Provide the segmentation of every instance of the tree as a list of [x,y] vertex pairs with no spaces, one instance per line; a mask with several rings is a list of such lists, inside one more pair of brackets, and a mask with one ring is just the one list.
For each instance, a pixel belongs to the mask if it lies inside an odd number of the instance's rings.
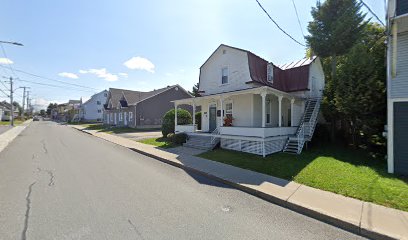
[[362,14],[360,10],[362,5],[355,0],[326,0],[322,5],[319,0],[316,6],[312,8],[312,13],[313,21],[309,22],[308,29],[310,35],[306,37],[307,43],[315,54],[324,58],[331,57],[332,69],[332,77],[335,82],[336,76],[336,63],[337,57],[342,55],[348,52],[360,38],[363,30],[367,22],[364,21],[366,14]]
[[374,145],[384,140],[381,135],[385,123],[386,109],[386,76],[385,55],[386,47],[384,43],[386,39],[384,32],[386,30],[378,24],[371,23],[365,26],[362,37],[351,49],[348,53],[339,58],[337,68],[338,74],[338,78],[341,83],[331,87],[332,99],[332,105],[342,121],[346,125],[344,130],[346,137],[355,146],[362,145]]
[[46,115],[46,111],[43,109],[41,109],[39,114],[43,117],[47,116]]
[[191,93],[189,90],[189,93],[195,97],[197,97],[201,96],[199,92],[199,83],[197,83],[193,86],[192,91]]
[[22,113],[22,108],[18,102],[15,101],[13,102],[14,110],[18,110],[20,117]]
[[53,109],[56,109],[58,105],[57,103],[50,103],[48,106],[46,111],[47,115],[49,115],[50,116]]
[[[318,2],[311,12],[313,19],[308,26],[309,36],[306,36],[306,41],[312,52],[322,58],[325,67],[324,69],[326,73],[331,72],[331,74],[326,74],[326,87],[322,104],[322,109],[331,120],[332,126],[331,137],[334,142],[335,136],[335,125],[337,117],[337,113],[333,102],[334,98],[334,88],[339,84],[336,79],[337,62],[337,58],[345,54],[355,45],[357,41],[361,39],[363,31],[367,23],[364,19],[366,15],[361,12],[361,4],[354,0],[327,0],[322,4]],[[328,68],[327,62],[330,62],[330,68]]]

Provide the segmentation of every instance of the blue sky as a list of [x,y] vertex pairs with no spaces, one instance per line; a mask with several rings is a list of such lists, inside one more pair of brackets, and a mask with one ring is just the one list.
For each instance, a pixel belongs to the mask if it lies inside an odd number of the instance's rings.
[[[276,28],[259,7],[255,0],[205,0],[201,1],[175,0],[171,1],[157,0],[145,1],[125,0],[107,1],[109,0],[87,1],[74,0],[66,1],[39,0],[33,1],[11,0],[3,0],[1,5],[0,40],[21,42],[26,46],[22,47],[3,44],[8,57],[13,63],[8,66],[32,73],[51,78],[102,90],[111,87],[132,89],[146,91],[178,83],[189,91],[198,80],[200,66],[218,46],[222,43],[249,50],[262,57],[277,64],[288,62],[302,58],[305,53],[305,48],[293,42]],[[44,105],[51,101],[56,102],[64,102],[70,99],[89,98],[95,91],[72,87],[47,80],[30,76],[17,72],[16,77],[31,81],[64,86],[64,88],[49,87],[15,81],[17,86],[30,86],[34,103]],[[271,15],[284,29],[300,41],[304,42],[291,0],[260,1]],[[310,11],[316,0],[295,0],[304,33],[307,34],[307,23],[311,20]],[[376,0],[364,1],[384,20],[384,1]],[[14,75],[10,70],[0,67],[0,75]],[[16,98],[21,98],[22,91],[17,89]],[[0,51],[0,62],[4,56]],[[0,88],[5,89],[1,84]]]

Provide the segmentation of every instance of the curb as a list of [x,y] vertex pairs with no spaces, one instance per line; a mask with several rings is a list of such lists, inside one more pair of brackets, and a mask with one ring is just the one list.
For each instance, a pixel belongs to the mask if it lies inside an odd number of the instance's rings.
[[[290,202],[265,193],[222,178],[216,176],[209,173],[205,172],[183,165],[144,151],[135,148],[127,147],[111,141],[104,139],[104,140],[126,148],[133,151],[138,153],[165,163],[200,175],[233,187],[244,192],[249,194],[298,213],[312,218],[347,231],[358,235],[372,239],[385,240],[398,240],[398,238],[394,238],[377,232],[362,228],[360,225],[356,225],[351,223],[316,211]],[[74,127],[74,129],[101,139],[101,138],[93,134],[82,129],[79,129]]]

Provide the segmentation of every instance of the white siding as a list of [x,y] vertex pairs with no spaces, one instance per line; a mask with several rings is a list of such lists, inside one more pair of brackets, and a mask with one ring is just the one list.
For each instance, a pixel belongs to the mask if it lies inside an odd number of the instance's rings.
[[408,98],[408,32],[403,34],[399,34],[397,38],[397,56],[396,77],[392,78],[390,82],[391,86],[390,92],[391,98]]
[[319,58],[318,58],[311,64],[310,68],[309,77],[309,82],[310,96],[313,97],[321,96],[323,92],[325,84],[324,74],[321,62]]
[[253,118],[253,122],[252,126],[257,127],[262,127],[262,97],[258,94],[254,95],[253,96],[253,113],[252,111]]
[[[92,96],[91,99],[82,105],[83,119],[86,121],[95,121],[99,120],[102,121],[103,119],[103,113],[104,109],[103,105],[106,103],[107,97],[107,92],[106,90]],[[97,103],[99,100],[100,104],[98,105]],[[97,111],[100,110],[100,112]]]
[[224,108],[225,110],[225,105],[228,101],[232,101],[233,105],[233,119],[234,117],[233,124],[235,126],[245,126],[247,127],[252,126],[252,121],[251,114],[248,114],[251,112],[252,104],[252,95],[250,94],[245,94],[247,95],[243,95],[233,96],[227,99],[224,104]]
[[[245,89],[252,87],[252,86],[245,83],[251,80],[249,71],[248,62],[248,57],[246,52],[235,49],[225,46],[220,46],[216,51],[200,69],[200,91],[204,91],[203,95],[208,95],[238,90]],[[228,66],[228,84],[221,85],[222,69]]]

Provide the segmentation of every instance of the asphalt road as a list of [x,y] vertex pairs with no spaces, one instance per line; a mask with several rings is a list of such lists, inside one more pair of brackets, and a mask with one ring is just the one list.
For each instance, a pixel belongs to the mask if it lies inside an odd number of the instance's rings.
[[73,129],[68,126],[58,125],[52,122],[34,122],[0,154],[0,239],[36,239],[40,240],[55,239],[236,239],[361,239],[358,236],[275,205],[201,176],[190,173]]

